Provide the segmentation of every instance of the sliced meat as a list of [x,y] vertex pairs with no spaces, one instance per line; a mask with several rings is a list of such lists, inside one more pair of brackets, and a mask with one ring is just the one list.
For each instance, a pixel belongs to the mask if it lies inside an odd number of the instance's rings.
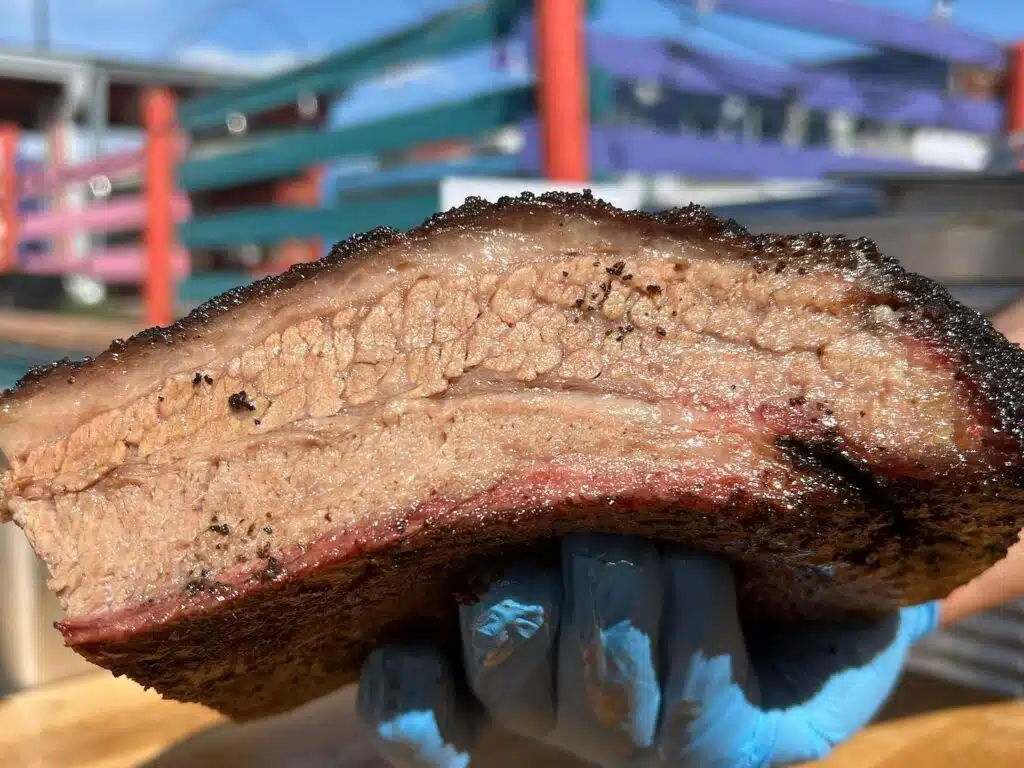
[[1,479],[3,513],[22,527],[46,562],[69,617],[60,626],[68,643],[87,658],[177,699],[202,702],[241,719],[283,711],[353,680],[367,651],[382,639],[424,620],[442,636],[452,628],[456,599],[526,545],[535,557],[556,537],[581,529],[633,533],[722,553],[736,565],[747,620],[786,621],[870,613],[945,595],[999,559],[1021,528],[1024,353],[932,282],[906,272],[867,241],[817,235],[756,237],[695,207],[654,215],[623,212],[583,194],[467,202],[406,235],[383,229],[343,242],[325,259],[217,298],[171,328],[150,330],[81,365],[65,362],[31,374],[2,400],[0,446],[9,464]]

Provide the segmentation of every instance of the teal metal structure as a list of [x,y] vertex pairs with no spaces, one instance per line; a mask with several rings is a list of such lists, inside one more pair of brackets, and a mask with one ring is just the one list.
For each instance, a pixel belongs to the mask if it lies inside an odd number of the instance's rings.
[[[393,153],[434,142],[475,139],[511,125],[519,125],[535,116],[535,93],[531,85],[503,89],[428,108],[343,127],[299,130],[266,138],[238,140],[239,149],[209,153],[200,151],[208,135],[223,135],[226,124],[240,114],[247,118],[294,105],[303,98],[334,99],[373,75],[424,59],[454,55],[478,47],[493,46],[523,34],[534,0],[491,0],[468,4],[391,35],[336,54],[277,77],[230,88],[183,103],[179,110],[179,126],[190,135],[194,150],[178,167],[178,186],[188,194],[197,196],[292,176],[343,158]],[[270,246],[290,239],[321,238],[330,242],[380,225],[409,228],[438,210],[437,191],[418,188],[409,190],[396,189],[383,200],[341,203],[336,200],[317,208],[263,207],[199,214],[179,227],[179,240],[189,249],[220,249],[246,245]],[[223,278],[211,282],[198,275],[179,287],[179,294],[192,305],[214,286],[223,287]],[[512,158],[505,167],[521,175],[536,175],[539,171]],[[246,276],[237,274],[234,282],[244,282]]]
[[423,23],[333,55],[285,74],[255,83],[227,89],[195,99],[183,105],[180,111],[180,125],[184,130],[192,132],[219,128],[233,113],[252,114],[268,111],[285,104],[293,104],[304,95],[332,98],[370,77],[389,69],[424,59],[452,55],[483,44],[500,42],[518,31],[532,8],[533,0],[490,0],[486,2],[475,2],[437,16]]
[[[631,172],[755,179],[765,177],[819,178],[836,172],[895,171],[912,168],[909,163],[835,154],[826,148],[797,148],[754,142],[732,143],[687,133],[660,133],[647,128],[610,124],[616,86],[643,80],[687,92],[727,95],[733,92],[778,102],[803,101],[811,109],[845,109],[865,118],[899,120],[996,132],[1002,119],[999,104],[975,103],[937,93],[868,83],[823,72],[758,69],[700,52],[684,51],[660,41],[635,41],[589,36],[589,95],[592,121],[591,166],[596,179]],[[480,173],[501,172],[521,177],[541,175],[535,89],[531,83],[353,125],[296,132],[237,143],[239,148],[209,156],[194,151],[178,168],[179,186],[190,195],[199,196],[291,176],[347,158],[384,155],[447,140],[471,142],[508,126],[521,130],[525,144],[517,155],[480,159]],[[294,106],[304,98],[335,99],[380,72],[421,61],[456,55],[476,48],[518,41],[531,49],[534,0],[483,0],[463,5],[414,26],[337,53],[282,75],[229,88],[181,104],[178,122],[197,147],[237,116],[251,117]],[[266,207],[201,214],[179,227],[180,241],[191,249],[219,249],[247,245],[273,245],[289,239],[322,238],[330,242],[377,226],[412,227],[437,210],[437,182],[452,170],[450,164],[433,162],[396,168],[361,179],[346,179],[337,198],[318,208]],[[902,26],[887,24],[885,30],[853,25],[849,36],[885,47],[901,46],[918,54],[949,48],[951,60],[998,64],[1001,60],[999,46],[952,29],[930,31],[926,24],[910,21]],[[811,0],[738,0],[720,6],[740,15],[794,21],[816,29],[829,22]],[[193,303],[205,295],[202,285],[225,285],[198,275],[180,290]],[[458,174],[473,174],[475,165],[458,164]],[[827,2],[848,14],[852,3]],[[596,0],[587,6],[591,14],[598,9]]]

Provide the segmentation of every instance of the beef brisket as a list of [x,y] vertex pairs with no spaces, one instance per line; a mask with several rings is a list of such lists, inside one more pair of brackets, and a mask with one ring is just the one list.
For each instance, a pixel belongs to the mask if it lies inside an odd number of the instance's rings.
[[536,557],[559,535],[584,529],[638,534],[721,553],[736,564],[746,620],[798,620],[877,612],[947,594],[1000,558],[1023,525],[1024,353],[934,283],[906,272],[867,241],[820,235],[757,237],[694,206],[657,215],[620,211],[585,194],[468,202],[403,235],[384,228],[339,244],[327,258],[216,298],[170,328],[149,330],[84,363],[63,362],[30,374],[0,402],[2,514],[22,527],[50,569],[52,587],[69,613],[60,627],[68,644],[91,660],[173,698],[204,703],[241,719],[283,711],[353,680],[369,648],[422,620],[443,636],[451,628],[457,597],[523,547]]

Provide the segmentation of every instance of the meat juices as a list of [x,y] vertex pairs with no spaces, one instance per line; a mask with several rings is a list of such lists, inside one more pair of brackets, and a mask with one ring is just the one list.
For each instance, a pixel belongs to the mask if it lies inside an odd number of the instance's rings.
[[656,215],[620,211],[587,195],[552,194],[487,203],[474,199],[404,235],[384,228],[339,244],[327,258],[214,299],[171,328],[149,330],[82,364],[64,362],[31,373],[0,402],[2,514],[22,527],[48,566],[68,618],[59,625],[68,643],[88,659],[179,700],[199,701],[241,720],[284,711],[354,680],[366,652],[392,633],[424,619],[443,636],[454,622],[456,598],[490,575],[502,556],[580,529],[638,534],[721,553],[735,563],[747,620],[781,621],[873,613],[945,595],[999,559],[1021,530],[1024,353],[932,282],[906,272],[867,241],[817,235],[755,237],[695,206]]

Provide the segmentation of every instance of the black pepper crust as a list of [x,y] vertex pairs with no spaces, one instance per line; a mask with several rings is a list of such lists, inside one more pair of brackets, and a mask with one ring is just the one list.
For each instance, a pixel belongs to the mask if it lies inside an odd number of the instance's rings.
[[125,361],[154,347],[198,340],[207,326],[249,302],[264,300],[286,289],[354,262],[372,258],[380,251],[437,237],[456,230],[536,225],[544,214],[561,220],[575,216],[638,230],[643,234],[672,237],[718,247],[723,255],[744,258],[765,269],[795,269],[803,275],[809,268],[836,268],[854,276],[865,290],[909,315],[909,330],[960,363],[986,409],[1019,444],[1024,444],[1024,351],[1001,335],[985,317],[955,300],[944,288],[928,278],[906,271],[894,258],[882,254],[872,240],[817,233],[790,235],[753,235],[734,220],[723,220],[697,204],[656,213],[625,211],[594,197],[589,190],[582,193],[552,192],[537,196],[529,192],[492,203],[473,197],[460,206],[430,217],[421,226],[403,233],[386,226],[353,236],[334,246],[328,255],[317,261],[297,264],[285,272],[230,290],[208,301],[172,325],[147,329],[126,340],[115,339],[107,350],[96,357],[75,361],[66,358],[31,370],[9,390],[0,395],[0,407],[29,396],[38,389],[68,382],[69,374],[103,365],[107,361]]

